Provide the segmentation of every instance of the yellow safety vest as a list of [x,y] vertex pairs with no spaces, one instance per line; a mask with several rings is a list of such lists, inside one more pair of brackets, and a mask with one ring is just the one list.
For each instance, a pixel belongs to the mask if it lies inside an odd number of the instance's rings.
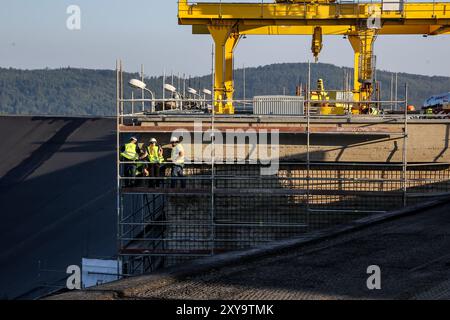
[[427,108],[426,110],[426,114],[433,114],[433,109],[431,108]]
[[133,143],[127,143],[126,145],[125,143],[125,148],[124,152],[121,153],[121,157],[122,156],[127,159],[133,161],[138,160],[137,147],[137,145]]
[[147,149],[149,163],[163,163],[164,161],[164,157],[159,155],[159,147],[157,146],[153,146],[153,152],[151,152],[152,150],[152,146],[148,146]]

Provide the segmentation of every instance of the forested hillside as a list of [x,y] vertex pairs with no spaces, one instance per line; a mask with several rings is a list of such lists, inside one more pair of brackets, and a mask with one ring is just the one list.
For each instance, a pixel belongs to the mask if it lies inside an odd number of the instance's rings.
[[[62,69],[22,70],[0,68],[0,114],[64,115],[115,115],[115,71],[109,70],[97,70],[66,68]],[[246,99],[255,95],[276,94],[295,94],[295,85],[307,82],[307,63],[284,63],[246,69]],[[432,77],[401,73],[397,76],[399,80],[399,97],[403,98],[404,86],[407,82],[409,89],[409,100],[412,104],[420,106],[425,99],[431,95],[450,91],[450,77]],[[318,78],[324,78],[326,89],[341,89],[343,85],[343,77],[345,72],[352,73],[352,69],[319,63],[312,65],[312,80],[314,84]],[[390,94],[390,84],[392,73],[378,70],[376,79],[380,80],[384,99],[388,99]],[[199,89],[211,87],[211,75],[201,77],[191,78],[186,85]],[[160,98],[162,94],[162,77],[152,77],[145,80],[149,86]],[[243,69],[237,69],[235,73],[236,98],[243,98]],[[173,80],[175,86],[182,87],[182,82],[175,76]],[[127,73],[124,77],[126,81],[139,75]],[[127,88],[125,93],[128,97],[131,93],[131,89]],[[172,77],[168,76],[165,82],[172,83]]]

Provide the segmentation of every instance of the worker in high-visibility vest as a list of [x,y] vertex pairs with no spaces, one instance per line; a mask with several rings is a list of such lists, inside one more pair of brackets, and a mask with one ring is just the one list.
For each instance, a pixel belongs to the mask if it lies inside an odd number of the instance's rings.
[[184,180],[184,171],[185,153],[184,148],[180,141],[180,139],[176,137],[172,137],[170,140],[172,146],[172,150],[171,155],[172,163],[171,178],[172,176],[171,184],[171,188],[176,188],[178,180],[180,180],[182,189],[186,187],[186,180]]
[[154,178],[149,179],[149,188],[155,187],[159,187],[161,181],[159,178],[161,177],[160,168],[161,170],[161,165],[164,161],[163,153],[161,146],[157,145],[157,140],[153,137],[146,149],[146,155],[149,163],[148,168],[149,176]]
[[135,182],[135,179],[129,179],[137,177],[136,176],[136,162],[139,158],[140,151],[137,138],[131,137],[128,143],[122,146],[120,150],[120,161],[125,162],[124,169],[125,184],[124,182],[125,187],[134,186]]
[[[158,149],[159,155],[158,159],[159,163],[159,174],[160,178],[162,178],[166,176],[166,165],[164,155],[164,150],[162,146],[163,145],[159,145],[159,151]],[[159,181],[162,186],[164,186],[164,180],[162,179]]]
[[432,108],[430,107],[426,109],[426,112],[427,118],[432,118],[434,113]]
[[369,109],[370,115],[374,115],[375,116],[379,115],[379,111],[378,108],[374,107],[370,107]]

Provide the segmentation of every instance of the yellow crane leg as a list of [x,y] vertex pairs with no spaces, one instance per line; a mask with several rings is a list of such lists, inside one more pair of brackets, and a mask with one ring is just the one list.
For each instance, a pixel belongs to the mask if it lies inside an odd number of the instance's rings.
[[354,100],[357,101],[361,101],[360,92],[359,72],[360,50],[361,46],[361,42],[359,36],[355,35],[349,35],[348,38],[353,49],[354,53],[354,67],[353,82],[353,86]]
[[376,30],[372,29],[369,29],[360,31],[356,34],[347,35],[354,52],[354,85],[353,92],[355,101],[365,101],[370,100],[373,92],[373,86],[372,84],[374,75],[373,74],[374,64],[373,47],[376,37]]
[[237,32],[233,32],[233,28],[229,26],[208,26],[209,31],[214,40],[215,48],[215,63],[214,86],[214,94],[215,104],[214,102],[215,113],[220,114],[234,114],[233,99],[234,88],[233,75],[233,66],[234,50],[239,40],[240,36]]

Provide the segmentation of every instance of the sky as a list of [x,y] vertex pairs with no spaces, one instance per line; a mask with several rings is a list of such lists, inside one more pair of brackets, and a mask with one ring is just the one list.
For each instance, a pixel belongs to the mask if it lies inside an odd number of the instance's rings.
[[[27,69],[74,67],[98,69],[114,69],[116,58],[122,58],[126,71],[138,71],[143,63],[146,75],[160,75],[164,71],[196,76],[210,73],[212,40],[209,35],[191,35],[191,26],[179,26],[177,22],[177,0],[0,0],[2,5],[0,12],[0,66]],[[376,42],[377,68],[383,70],[421,74],[450,76],[450,36],[425,37],[418,36],[379,36]],[[236,49],[235,68],[248,67],[284,62],[304,62],[313,60],[310,50],[311,40],[309,36],[250,36],[241,41]],[[319,61],[340,66],[353,66],[353,53],[348,41],[338,36],[326,36]],[[81,10],[81,30],[69,30],[65,24],[70,15],[66,12],[68,5],[78,5]],[[234,0],[234,2],[256,2],[247,0]],[[220,2],[214,0],[208,2]]]

